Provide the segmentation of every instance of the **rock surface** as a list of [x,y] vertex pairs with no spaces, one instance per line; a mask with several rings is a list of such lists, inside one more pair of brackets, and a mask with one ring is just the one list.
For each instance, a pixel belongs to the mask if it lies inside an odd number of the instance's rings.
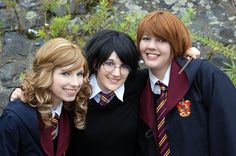
[[[32,56],[37,48],[42,44],[42,40],[29,39],[26,34],[13,31],[17,29],[21,30],[34,29],[44,24],[44,21],[42,7],[42,0],[19,0],[15,8],[20,12],[19,17],[16,17],[12,8],[7,8],[7,6],[4,2],[0,0],[0,28],[1,32],[0,39],[0,100],[0,114],[1,114],[3,107],[7,104],[9,95],[13,89],[19,85],[19,79],[23,71],[30,65]],[[150,11],[164,9],[172,11],[179,15],[180,15],[183,10],[188,7],[196,8],[197,16],[192,22],[189,29],[193,32],[197,32],[203,35],[216,40],[227,45],[236,45],[236,0],[151,0],[153,1],[145,0],[117,0],[113,5],[120,8],[125,11],[149,12]],[[217,54],[212,56],[211,58],[214,63],[220,67],[225,59],[222,55]],[[197,43],[194,46],[198,47],[201,51],[202,56],[212,50]],[[65,7],[62,5],[55,12],[56,15],[64,15],[66,12]],[[86,13],[84,6],[78,6],[79,10],[75,10],[77,14],[82,14]],[[17,21],[21,23],[22,28],[18,28]],[[59,0],[61,4],[65,3],[65,1]],[[70,0],[72,5],[76,1]],[[74,4],[71,9],[75,9]]]

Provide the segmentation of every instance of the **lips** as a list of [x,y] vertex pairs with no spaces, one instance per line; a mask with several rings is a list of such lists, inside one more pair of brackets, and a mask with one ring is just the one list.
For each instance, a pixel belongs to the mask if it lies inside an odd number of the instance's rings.
[[160,54],[148,53],[146,53],[146,55],[147,59],[152,60],[154,60],[158,58],[159,56],[160,58]]
[[76,95],[77,94],[77,90],[73,89],[64,89],[67,95],[72,96]]
[[113,84],[117,84],[118,83],[120,79],[109,78],[109,81]]

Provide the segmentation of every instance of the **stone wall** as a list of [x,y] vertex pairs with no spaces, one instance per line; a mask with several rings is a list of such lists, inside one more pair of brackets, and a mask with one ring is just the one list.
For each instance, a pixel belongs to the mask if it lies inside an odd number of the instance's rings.
[[[0,28],[1,32],[0,39],[0,100],[0,114],[1,114],[3,107],[7,104],[9,95],[12,90],[19,85],[19,79],[23,71],[30,65],[32,57],[35,51],[43,42],[42,40],[29,38],[26,34],[28,30],[36,29],[44,24],[44,20],[42,8],[42,0],[19,0],[16,6],[16,11],[12,8],[8,8],[4,2],[0,0]],[[192,22],[190,26],[190,30],[207,36],[227,45],[236,44],[236,2],[233,0],[162,0],[151,0],[153,1],[145,0],[116,0],[113,5],[124,11],[143,11],[145,12],[162,9],[173,11],[178,15],[184,8],[191,7],[196,8],[197,12],[197,17]],[[71,3],[70,11],[76,12],[79,14],[85,14],[86,12],[84,5],[76,5],[74,0],[67,0]],[[63,15],[67,13],[65,8],[66,0],[58,0],[59,6],[54,13],[59,16]],[[209,58],[213,62],[220,67],[225,59],[222,55],[216,54]],[[202,56],[212,50],[208,47],[206,47],[196,42],[194,46],[198,47],[201,51]],[[15,15],[15,11],[19,12],[18,16]],[[18,22],[20,22],[21,27],[20,28]]]

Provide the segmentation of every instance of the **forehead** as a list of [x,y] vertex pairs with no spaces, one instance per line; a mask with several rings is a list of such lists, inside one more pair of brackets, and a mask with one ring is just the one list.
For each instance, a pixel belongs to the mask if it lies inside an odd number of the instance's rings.
[[83,70],[83,66],[78,67],[78,66],[74,64],[71,64],[63,67],[59,67],[55,68],[55,71],[72,71],[79,70]]
[[108,60],[112,61],[116,63],[123,64],[123,63],[120,59],[115,51],[113,51],[110,56],[109,56],[107,60]]

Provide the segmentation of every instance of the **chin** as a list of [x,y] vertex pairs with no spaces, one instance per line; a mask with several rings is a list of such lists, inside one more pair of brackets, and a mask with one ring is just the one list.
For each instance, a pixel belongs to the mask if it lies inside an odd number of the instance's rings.
[[71,102],[75,100],[75,97],[71,98],[66,98],[62,101]]
[[150,62],[149,63],[145,63],[145,65],[149,68],[154,68],[158,66],[154,63]]

